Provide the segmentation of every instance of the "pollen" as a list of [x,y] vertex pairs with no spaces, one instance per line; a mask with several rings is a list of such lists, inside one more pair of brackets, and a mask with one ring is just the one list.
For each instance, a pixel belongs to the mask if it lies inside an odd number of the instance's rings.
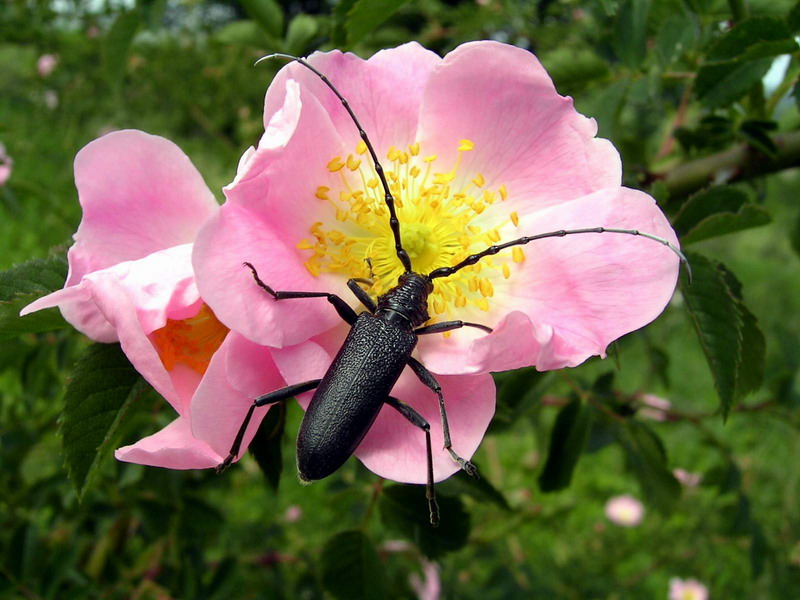
[[[475,149],[474,141],[461,139],[449,164],[443,164],[436,154],[425,154],[421,143],[389,146],[383,164],[386,179],[394,197],[403,246],[410,258],[415,272],[428,273],[439,268],[452,266],[500,241],[513,239],[519,220],[517,213],[503,211],[493,206],[497,199],[506,200],[509,192],[504,184],[489,183],[482,172],[466,172],[461,164],[463,154]],[[310,236],[299,241],[295,247],[306,254],[305,267],[314,277],[324,273],[337,273],[346,278],[369,278],[374,282],[368,291],[375,299],[396,285],[403,268],[397,257],[382,186],[370,158],[360,159],[369,150],[362,139],[350,155],[333,157],[326,165],[329,174],[325,184],[315,188],[315,196],[331,207],[318,213],[320,219],[309,227]],[[461,309],[470,307],[488,312],[500,286],[504,287],[524,258],[521,248],[514,247],[482,260],[446,278],[436,279],[429,300],[430,322],[458,319]]]
[[219,322],[215,315],[207,305],[203,304],[195,316],[180,320],[167,319],[165,326],[153,332],[150,338],[166,370],[171,371],[180,363],[203,375],[207,369],[213,354],[219,349],[229,330]]

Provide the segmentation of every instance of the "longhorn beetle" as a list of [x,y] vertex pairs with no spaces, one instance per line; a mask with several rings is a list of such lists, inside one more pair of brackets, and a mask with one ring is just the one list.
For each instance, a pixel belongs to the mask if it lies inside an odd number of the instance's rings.
[[438,268],[427,274],[415,273],[409,255],[403,247],[394,199],[375,150],[348,102],[322,72],[301,58],[286,54],[272,54],[256,61],[279,58],[295,61],[315,74],[336,95],[354,123],[369,153],[384,193],[397,257],[404,269],[396,285],[374,301],[359,284],[372,284],[371,280],[355,278],[348,279],[347,286],[368,311],[357,314],[339,295],[323,292],[275,291],[261,279],[252,263],[243,263],[251,271],[256,284],[276,301],[292,299],[325,297],[352,328],[323,378],[290,385],[257,397],[250,407],[226,458],[216,469],[218,473],[227,468],[239,452],[246,429],[256,408],[280,402],[305,392],[316,390],[304,415],[297,439],[297,464],[299,477],[304,481],[318,480],[332,474],[352,455],[385,405],[390,406],[425,433],[426,441],[427,469],[426,496],[428,500],[431,525],[438,525],[439,514],[434,491],[430,425],[419,413],[390,394],[405,367],[409,366],[416,376],[437,395],[445,448],[459,467],[473,477],[477,477],[476,467],[452,449],[447,416],[441,388],[433,375],[411,355],[420,335],[446,332],[464,327],[474,327],[491,334],[492,329],[484,325],[456,320],[423,325],[430,319],[427,308],[429,294],[433,292],[433,280],[451,275],[462,269],[512,246],[524,245],[540,239],[587,233],[615,233],[645,237],[667,246],[678,255],[690,274],[687,260],[680,250],[666,239],[635,230],[598,227],[555,231],[524,237],[489,247],[449,267]]

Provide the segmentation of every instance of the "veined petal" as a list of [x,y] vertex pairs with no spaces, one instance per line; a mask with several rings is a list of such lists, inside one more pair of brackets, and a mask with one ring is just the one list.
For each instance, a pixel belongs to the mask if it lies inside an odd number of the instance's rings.
[[122,447],[115,451],[115,457],[121,461],[174,469],[194,469],[211,468],[221,463],[224,458],[213,451],[207,443],[194,437],[188,420],[182,417],[178,417],[162,430],[150,436],[144,438],[132,445]]

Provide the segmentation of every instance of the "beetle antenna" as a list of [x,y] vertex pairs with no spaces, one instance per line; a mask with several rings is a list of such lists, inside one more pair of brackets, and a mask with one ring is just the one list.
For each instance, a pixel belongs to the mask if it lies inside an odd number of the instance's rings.
[[409,254],[403,249],[400,233],[400,224],[396,214],[394,198],[390,190],[382,167],[372,144],[348,102],[326,76],[305,60],[299,57],[282,53],[274,53],[258,59],[255,64],[256,66],[263,61],[276,58],[297,62],[314,73],[330,88],[340,101],[357,127],[360,136],[367,148],[374,164],[375,170],[379,178],[385,193],[385,201],[390,214],[390,226],[394,237],[396,253],[407,274],[412,270]]
[[427,275],[431,279],[449,276],[466,267],[475,264],[484,257],[497,254],[503,250],[513,246],[524,245],[537,240],[556,237],[562,237],[573,234],[596,233],[611,233],[624,234],[642,237],[655,241],[668,247],[677,254],[686,270],[689,285],[692,281],[692,272],[688,260],[678,247],[667,240],[654,235],[636,230],[599,227],[569,230],[560,230],[524,237],[501,244],[492,246],[481,252],[469,256],[454,266],[438,268]]

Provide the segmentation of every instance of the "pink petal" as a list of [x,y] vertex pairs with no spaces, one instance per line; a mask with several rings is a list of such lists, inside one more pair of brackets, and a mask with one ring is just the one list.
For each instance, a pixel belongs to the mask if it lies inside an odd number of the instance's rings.
[[[333,51],[328,53],[314,52],[307,61],[324,74],[347,100],[382,158],[391,145],[403,147],[414,142],[422,95],[432,70],[441,60],[436,54],[423,48],[414,41],[396,48],[380,51],[366,61],[352,54]],[[360,139],[356,127],[332,91],[315,75],[299,64],[293,63],[283,68],[275,78],[268,91],[265,102],[265,127],[269,122],[272,115],[284,105],[285,81],[290,78],[299,82],[304,89],[310,90],[320,103],[341,137],[352,150]]]
[[[393,408],[385,406],[355,454],[364,465],[378,475],[397,481],[412,483],[424,483],[426,479],[426,457],[424,433],[405,419]],[[442,388],[448,413],[453,449],[464,458],[469,459],[478,447],[494,413],[495,399],[495,387],[491,376],[487,374],[466,376],[436,376]],[[294,383],[322,377],[344,339],[347,327],[342,327],[317,337],[313,341],[272,351],[276,364],[287,382]],[[437,481],[447,478],[459,469],[443,448],[443,438],[436,395],[421,383],[410,369],[406,369],[391,394],[411,406],[430,422],[434,465],[434,476]],[[305,408],[312,396],[311,392],[297,398]]]
[[[63,289],[38,300],[24,309],[21,314],[53,306],[60,306],[67,317],[72,317],[71,306],[94,306],[88,314],[102,317],[105,330],[116,333],[123,350],[136,368],[175,409],[181,415],[185,414],[192,394],[198,382],[196,375],[176,369],[168,373],[148,336],[154,331],[164,326],[168,318],[179,319],[193,315],[199,309],[200,299],[195,285],[190,262],[191,244],[159,251],[139,260],[120,263],[107,269],[93,272],[85,276],[78,285]],[[76,322],[75,327],[86,330],[84,323]]]
[[82,221],[74,237],[76,242],[70,250],[70,274],[67,285],[73,285],[86,273],[104,268],[123,261],[138,259],[158,250],[193,242],[202,223],[219,209],[217,203],[198,172],[189,159],[175,144],[166,139],[134,130],[126,130],[111,133],[90,143],[79,152],[75,160],[75,178],[83,213]]
[[120,448],[115,453],[115,457],[121,461],[174,469],[198,469],[214,467],[225,458],[217,454],[204,442],[194,437],[188,420],[182,417],[178,417],[161,431],[140,440],[134,444]]
[[[286,386],[276,367],[268,350],[249,341],[236,333],[230,333],[213,357],[192,401],[191,410],[192,429],[194,436],[207,442],[212,449],[222,457],[227,456],[247,412],[256,397]],[[256,410],[246,432],[239,456],[243,454],[254,436],[261,421],[269,409],[267,406]]]
[[[499,329],[490,336],[470,331],[457,331],[447,340],[428,336],[420,342],[419,353],[431,370],[438,373],[471,372],[517,368],[534,364],[541,370],[575,366],[594,355],[604,355],[607,345],[616,339],[647,324],[660,314],[673,295],[680,261],[671,250],[652,240],[620,234],[603,233],[578,235],[536,241],[525,248],[525,261],[509,280],[501,301],[503,309],[484,314],[483,323]],[[639,230],[662,237],[677,245],[677,239],[668,222],[650,196],[624,187],[603,191],[523,217],[519,227],[520,233],[533,234],[547,231],[601,226]],[[516,337],[507,330],[512,322]],[[465,319],[480,317],[469,313]],[[501,320],[493,324],[491,315]]]
[[475,149],[464,154],[458,174],[468,180],[480,171],[485,177],[487,188],[494,189],[505,183],[510,198],[501,206],[508,212],[517,210],[516,201],[523,198],[528,211],[567,201],[606,187],[619,186],[621,181],[621,162],[616,149],[606,140],[593,138],[597,131],[596,123],[576,112],[571,99],[558,95],[549,76],[534,55],[525,50],[497,42],[483,41],[464,44],[447,55],[430,77],[422,104],[418,138],[424,154],[437,154],[437,164],[452,165],[460,138],[465,138],[475,142]]

